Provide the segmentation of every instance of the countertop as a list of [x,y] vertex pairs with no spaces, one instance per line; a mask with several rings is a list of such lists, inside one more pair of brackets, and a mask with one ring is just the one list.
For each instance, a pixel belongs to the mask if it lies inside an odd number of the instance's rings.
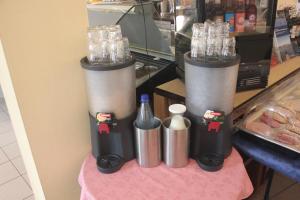
[[[235,97],[234,106],[235,108],[241,105],[253,97],[262,92],[273,85],[280,80],[284,78],[293,72],[300,68],[300,56],[298,56],[284,62],[273,67],[271,67],[270,72],[268,85],[266,88],[247,91],[241,92],[236,93]],[[185,97],[185,86],[183,81],[179,79],[176,79],[169,82],[163,84],[157,87],[157,91],[174,96],[177,96],[178,98],[183,100]]]

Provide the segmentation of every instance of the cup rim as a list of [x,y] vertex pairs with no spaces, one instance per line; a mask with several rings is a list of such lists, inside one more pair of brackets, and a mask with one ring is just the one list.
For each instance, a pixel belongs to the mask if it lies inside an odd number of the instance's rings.
[[159,118],[154,116],[154,119],[159,122],[158,126],[154,128],[150,129],[142,129],[137,126],[136,125],[136,120],[134,120],[133,124],[134,128],[145,131],[155,130],[160,128],[162,126],[162,122]]

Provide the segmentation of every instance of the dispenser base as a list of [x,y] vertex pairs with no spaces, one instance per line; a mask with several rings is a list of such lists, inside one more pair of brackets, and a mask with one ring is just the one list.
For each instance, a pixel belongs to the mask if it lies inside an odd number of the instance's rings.
[[113,154],[110,155],[100,156],[97,158],[97,167],[99,171],[106,174],[110,174],[115,172],[119,170],[123,166],[125,162],[124,161],[120,156]]
[[91,136],[92,150],[92,154],[97,160],[97,166],[100,172],[105,173],[112,173],[119,170],[125,162],[129,161],[135,158],[134,145],[134,135],[133,122],[137,114],[133,113],[128,117],[121,120],[115,120],[115,124],[110,129],[109,133],[99,133],[96,119],[90,114]]
[[213,172],[217,171],[221,169],[222,169],[224,161],[224,157],[216,154],[206,154],[208,155],[203,155],[198,157],[196,160],[196,161],[200,168],[201,168],[206,171]]

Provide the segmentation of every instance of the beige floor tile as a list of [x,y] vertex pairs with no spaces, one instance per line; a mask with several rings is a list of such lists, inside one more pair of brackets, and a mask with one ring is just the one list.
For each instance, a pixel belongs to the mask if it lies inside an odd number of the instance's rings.
[[31,187],[30,184],[31,186],[30,181],[27,174],[23,174],[22,176],[28,185]]
[[15,143],[17,142],[10,144],[2,148],[5,153],[9,159],[13,159],[19,156],[20,156],[20,151],[17,143]]
[[298,183],[295,184],[291,186],[290,187],[279,194],[272,198],[270,199],[273,200],[299,200],[300,198],[300,184]]
[[4,110],[0,110],[0,122],[1,122],[9,121],[9,119],[8,115],[4,112],[2,111]]
[[21,157],[17,157],[17,158],[11,160],[13,164],[17,169],[20,174],[24,174],[26,173],[26,169],[25,168],[24,163]]
[[9,131],[13,131],[13,128],[11,123],[8,119],[7,121],[0,122],[0,134],[3,133],[5,133]]
[[279,193],[283,190],[284,190],[288,187],[295,183],[296,182],[283,175],[279,173],[275,173],[274,176],[271,189],[270,191],[270,195],[271,197]]
[[2,150],[0,148],[0,165],[9,161],[8,158]]
[[[270,192],[270,197],[272,197],[277,194],[278,194],[295,183],[296,182],[279,173],[275,173],[274,176]],[[251,197],[249,200],[263,200],[264,198],[266,183],[260,187]]]
[[28,197],[23,200],[35,200],[34,195],[32,195]]
[[24,198],[29,197],[32,193],[32,191],[25,182],[22,177],[17,178],[5,184],[0,186],[0,200],[23,200]]
[[3,147],[9,144],[16,142],[16,138],[14,132],[8,131],[8,132],[1,134],[0,135],[0,147]]
[[20,176],[20,175],[16,169],[11,162],[6,162],[8,163],[5,163],[1,165],[0,166],[0,184],[2,184],[15,178],[19,176]]

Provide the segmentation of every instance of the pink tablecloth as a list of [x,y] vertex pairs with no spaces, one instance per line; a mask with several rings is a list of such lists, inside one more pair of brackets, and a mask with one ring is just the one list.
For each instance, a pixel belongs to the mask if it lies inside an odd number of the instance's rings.
[[81,195],[81,200],[145,200],[222,200],[238,200],[246,198],[252,193],[253,189],[251,182],[246,171],[239,153],[234,149],[230,157],[225,160],[223,169],[217,172],[207,172],[200,169],[195,161],[191,159],[188,166],[184,168],[168,168],[163,163],[159,166],[154,168],[140,168],[137,164],[135,160],[126,163],[119,172],[112,174],[101,174],[96,167],[96,162],[92,155],[88,155],[82,166],[79,178],[79,182],[82,188]]

